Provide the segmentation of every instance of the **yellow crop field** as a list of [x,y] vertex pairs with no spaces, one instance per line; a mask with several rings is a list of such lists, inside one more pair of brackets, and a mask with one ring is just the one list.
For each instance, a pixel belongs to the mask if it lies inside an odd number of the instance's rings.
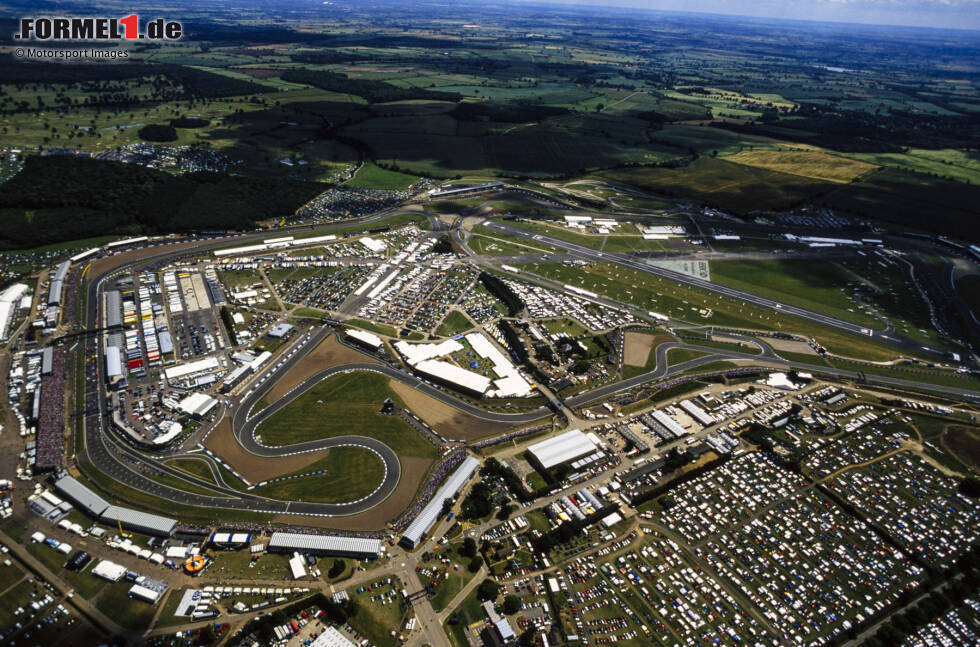
[[745,151],[723,158],[727,161],[831,182],[846,183],[880,167],[870,163],[815,151],[763,151]]

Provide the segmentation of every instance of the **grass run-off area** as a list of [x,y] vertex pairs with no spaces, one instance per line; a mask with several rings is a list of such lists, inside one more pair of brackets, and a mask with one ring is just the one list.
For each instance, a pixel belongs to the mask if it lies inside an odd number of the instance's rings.
[[[660,240],[644,240],[631,223],[624,223],[623,227],[631,229],[637,233],[604,235],[577,233],[557,224],[553,225],[542,222],[522,221],[514,221],[506,223],[509,225],[594,249],[600,249],[611,252],[646,252],[665,251],[670,248],[668,241]],[[535,241],[528,241],[533,245],[542,245],[542,243]]]
[[347,325],[390,337],[396,337],[397,335],[395,329],[389,326],[359,319],[350,319],[345,322]]
[[668,366],[673,366],[679,364],[709,355],[710,353],[693,349],[681,348],[673,348],[669,350],[668,349],[666,357]]
[[365,162],[357,172],[354,177],[343,185],[347,188],[358,189],[370,189],[399,190],[406,189],[418,180],[417,176],[407,174],[382,168],[371,162]]
[[741,152],[723,159],[733,162],[754,167],[764,168],[779,172],[838,183],[846,183],[879,167],[872,163],[851,159],[816,151],[775,151],[755,150]]
[[860,309],[864,305],[851,294],[857,288],[866,288],[856,277],[830,262],[811,260],[723,260],[710,262],[711,278],[712,282],[801,307],[823,314],[869,327],[880,325],[880,321]]
[[589,268],[573,267],[558,263],[520,264],[522,270],[560,283],[574,285],[646,311],[655,311],[676,319],[708,325],[738,328],[750,330],[781,331],[815,338],[832,352],[849,357],[874,361],[887,361],[902,354],[901,350],[870,339],[866,336],[849,333],[771,310],[750,305],[741,300],[731,298],[664,278],[609,263],[593,263]]
[[[537,252],[553,253],[558,250],[553,246],[518,236],[496,231],[483,225],[479,225],[472,228],[471,232],[472,236],[468,242],[469,246],[475,251],[482,254],[523,254]],[[507,224],[515,224],[515,221]]]
[[166,473],[158,474],[146,474],[146,477],[156,482],[166,486],[186,492],[207,496],[213,496],[217,493],[205,487],[186,481],[179,477]]
[[446,317],[436,330],[436,334],[442,336],[451,337],[469,330],[473,325],[463,313],[457,310],[452,310]]
[[199,459],[189,458],[178,458],[167,462],[166,464],[197,478],[212,483],[216,483],[210,467],[205,461]]
[[321,382],[261,423],[256,432],[267,445],[285,445],[345,435],[359,435],[374,438],[386,444],[399,455],[436,457],[436,449],[399,417],[378,413],[384,401],[389,396],[398,405],[404,405],[390,388],[388,378],[378,373],[363,371],[334,375]]
[[327,456],[304,468],[289,478],[257,487],[250,492],[254,494],[279,500],[330,503],[355,501],[368,495],[378,487],[384,477],[384,466],[380,458],[373,452],[364,448],[354,446],[331,448]]
[[79,461],[79,466],[84,478],[80,479],[104,496],[107,495],[111,502],[124,502],[138,508],[169,516],[178,516],[182,519],[212,523],[216,520],[227,521],[242,521],[267,522],[273,517],[269,514],[249,511],[217,508],[206,508],[176,503],[127,486],[100,471],[88,462]]

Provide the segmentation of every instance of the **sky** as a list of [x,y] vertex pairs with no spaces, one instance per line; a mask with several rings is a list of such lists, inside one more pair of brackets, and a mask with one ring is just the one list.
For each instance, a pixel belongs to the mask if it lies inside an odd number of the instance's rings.
[[790,19],[964,29],[980,30],[980,0],[549,0],[555,2],[588,6],[609,5],[660,10],[712,13]]

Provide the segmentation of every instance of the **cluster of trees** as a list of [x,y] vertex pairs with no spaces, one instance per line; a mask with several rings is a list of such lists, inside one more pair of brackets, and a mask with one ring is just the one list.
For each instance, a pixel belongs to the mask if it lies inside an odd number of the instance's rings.
[[210,121],[206,119],[195,117],[181,117],[171,120],[170,125],[176,128],[197,128],[204,127],[210,124]]
[[346,566],[344,561],[341,559],[335,559],[331,567],[328,571],[327,576],[328,578],[333,579],[339,576],[344,570]]
[[237,346],[238,342],[233,319],[232,314],[227,306],[223,305],[220,310],[220,315],[232,346]]
[[617,510],[615,503],[606,506],[582,519],[575,519],[566,522],[531,541],[535,551],[546,555],[553,549],[566,543],[579,534],[585,529]]
[[491,490],[487,484],[481,480],[472,487],[461,505],[460,512],[460,516],[464,519],[476,519],[484,517],[488,515],[492,512]]
[[460,121],[486,121],[508,123],[521,123],[544,120],[549,117],[567,114],[569,110],[561,107],[544,105],[535,105],[524,103],[504,104],[480,102],[481,103],[465,102],[459,104],[448,114]]
[[263,641],[263,644],[272,644],[276,639],[274,632],[274,627],[284,624],[299,612],[312,606],[316,606],[323,610],[328,620],[336,624],[344,624],[357,613],[357,605],[350,599],[338,603],[319,592],[311,597],[280,608],[263,615],[258,616],[246,625],[244,634],[253,634]]
[[[871,636],[861,644],[866,647],[888,647],[905,643],[905,639],[915,633],[922,627],[944,615],[952,609],[962,604],[967,597],[973,596],[980,587],[980,546],[974,545],[956,563],[950,570],[951,575],[947,577],[935,572],[930,573],[929,584],[933,589],[919,601],[902,611],[902,606],[907,605],[921,594],[921,590],[904,591],[896,604],[898,608],[890,608],[867,621],[865,627],[885,618],[886,622]],[[862,628],[858,626],[834,638],[831,645],[841,645],[855,638]]]
[[468,566],[468,571],[474,573],[478,572],[484,563],[484,558],[480,555],[479,556],[476,541],[470,537],[466,537],[462,544],[456,551],[460,556],[470,560]]
[[443,254],[453,254],[453,248],[449,236],[444,234],[438,238],[437,242],[433,246],[431,250],[432,253]]
[[462,98],[460,94],[429,90],[420,88],[402,88],[383,81],[364,79],[353,79],[344,74],[320,70],[296,70],[284,71],[280,78],[286,81],[311,85],[327,91],[362,96],[369,104],[408,100],[439,100],[456,102]]
[[479,280],[490,293],[502,301],[507,308],[509,316],[516,316],[520,311],[524,309],[525,305],[517,294],[499,278],[486,272],[482,272],[479,276]]
[[4,227],[0,235],[0,246],[11,248],[26,247],[111,233],[198,231],[205,229],[244,229],[261,220],[287,216],[322,191],[322,185],[316,183],[236,176],[204,172],[176,175],[135,165],[70,156],[31,156],[26,158],[23,170],[4,184],[0,197],[0,212],[4,217]]
[[526,364],[529,359],[529,355],[513,322],[502,320],[497,324],[506,341],[508,346],[516,356],[519,363]]
[[480,472],[485,476],[493,476],[502,478],[512,494],[519,500],[523,502],[531,502],[535,497],[535,493],[528,490],[518,475],[509,467],[499,461],[495,457],[490,457],[485,462]]
[[139,137],[145,141],[156,142],[172,142],[177,140],[178,136],[175,128],[169,125],[152,124],[142,127],[138,132]]
[[491,601],[496,599],[499,594],[499,586],[496,581],[489,578],[487,578],[477,586],[477,595],[480,600],[485,601]]

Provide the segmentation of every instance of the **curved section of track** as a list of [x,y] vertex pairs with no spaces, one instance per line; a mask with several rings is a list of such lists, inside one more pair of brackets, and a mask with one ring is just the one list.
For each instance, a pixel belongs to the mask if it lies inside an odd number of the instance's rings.
[[[306,341],[291,352],[231,409],[234,434],[246,449],[256,455],[272,457],[351,444],[363,446],[381,455],[387,469],[385,478],[377,490],[364,499],[346,504],[291,502],[265,498],[234,489],[220,479],[217,485],[148,458],[127,444],[109,429],[105,393],[97,373],[86,374],[84,444],[79,456],[102,474],[128,487],[178,504],[205,509],[220,509],[271,514],[291,514],[325,516],[350,515],[365,511],[385,499],[397,485],[401,472],[397,456],[389,447],[373,439],[356,436],[346,436],[283,447],[268,447],[255,440],[254,431],[260,422],[319,381],[340,372],[356,370],[376,371],[418,390],[471,416],[500,423],[521,424],[538,419],[549,412],[544,408],[518,413],[490,411],[473,406],[394,366],[364,362],[329,368],[298,385],[284,402],[277,402],[255,416],[248,416],[256,401],[280,378],[332,331],[325,327],[308,334]],[[849,378],[857,376],[855,372],[782,360],[774,355],[768,345],[758,344],[762,349],[762,355],[730,352],[685,343],[669,343],[657,348],[657,368],[651,372],[570,398],[565,404],[577,406],[650,381],[672,377],[686,370],[719,360],[739,359],[760,361]],[[90,331],[85,339],[86,351],[95,354],[100,352],[97,332],[100,293],[107,278],[125,265],[88,277],[85,329]],[[197,255],[227,244],[260,238],[263,233],[227,239],[203,241],[192,249],[160,251],[129,264],[130,268],[157,266],[184,256]],[[954,394],[975,402],[980,400],[976,391],[938,386],[894,378],[868,376],[867,382],[922,391]],[[162,484],[148,477],[146,471],[167,474],[213,492],[210,496],[191,493]],[[675,347],[703,350],[711,355],[667,367],[666,352]],[[202,454],[181,454],[200,458],[211,464],[213,472],[220,476],[214,461]]]

